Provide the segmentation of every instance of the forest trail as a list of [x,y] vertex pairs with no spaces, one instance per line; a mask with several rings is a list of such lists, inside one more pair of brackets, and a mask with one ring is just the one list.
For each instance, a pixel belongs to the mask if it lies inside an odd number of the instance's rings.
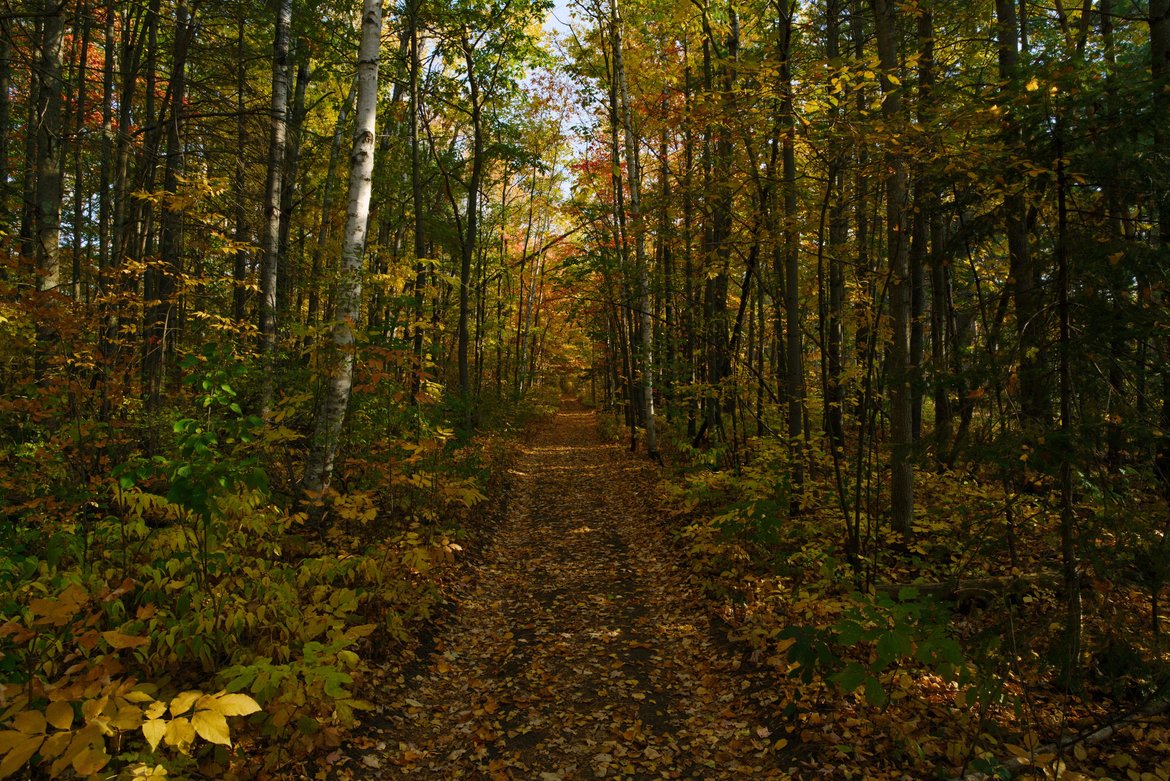
[[714,637],[702,599],[690,586],[669,541],[653,520],[656,473],[645,461],[599,439],[594,413],[567,404],[522,450],[513,467],[508,511],[450,621],[441,629],[428,665],[380,702],[389,721],[383,734],[384,748],[362,758],[374,777],[529,779],[657,778],[786,778],[771,747],[777,738],[731,651]]

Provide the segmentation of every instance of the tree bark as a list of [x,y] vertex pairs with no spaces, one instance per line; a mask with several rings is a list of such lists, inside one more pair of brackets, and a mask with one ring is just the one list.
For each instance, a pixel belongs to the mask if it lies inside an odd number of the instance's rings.
[[302,484],[304,491],[311,497],[319,497],[328,489],[333,472],[340,435],[352,388],[355,342],[354,330],[359,320],[362,283],[362,266],[372,188],[375,150],[379,47],[382,24],[382,0],[364,0],[357,63],[356,125],[352,150],[349,184],[349,200],[341,261],[341,272],[336,295],[336,317],[331,336],[330,372],[317,413],[313,439]]
[[[1009,268],[1016,314],[1016,327],[1019,355],[1018,381],[1021,420],[1027,427],[1043,423],[1048,414],[1048,396],[1044,386],[1043,367],[1040,357],[1043,345],[1043,314],[1039,299],[1040,272],[1030,250],[1024,177],[1011,164],[1005,167],[1008,187],[1004,200],[1004,214],[1009,256]],[[1005,104],[1010,106],[1019,81],[1019,22],[1013,0],[996,0],[996,11],[1000,77],[1005,83]],[[1004,123],[1004,136],[1009,149],[1022,144],[1021,134],[1013,112],[1009,111]]]
[[234,212],[235,224],[233,240],[237,243],[233,264],[232,312],[234,321],[242,325],[246,318],[247,289],[246,285],[248,258],[250,253],[246,246],[249,242],[246,203],[247,198],[246,183],[246,101],[247,79],[245,38],[246,20],[245,15],[242,11],[237,22],[236,121],[236,159],[234,163]]
[[[168,360],[173,356],[177,338],[176,299],[177,282],[182,270],[181,254],[183,214],[177,206],[164,201],[161,210],[159,252],[159,262],[148,267],[144,284],[146,295],[143,335],[143,377],[148,409],[157,409],[161,403],[161,393]],[[188,49],[193,28],[184,0],[180,0],[176,10],[176,29],[171,80],[167,91],[168,97],[162,108],[159,121],[165,122],[166,140],[163,187],[166,195],[173,196],[177,193],[184,163],[182,128],[186,89],[186,66]]]
[[464,423],[470,428],[473,418],[469,366],[469,331],[471,268],[478,239],[478,203],[484,163],[484,134],[479,79],[476,67],[473,48],[468,31],[465,27],[462,31],[463,52],[466,66],[472,127],[472,148],[471,173],[467,185],[467,209],[466,226],[461,255],[457,344],[457,355],[460,397],[464,407]]
[[62,58],[64,35],[64,6],[54,0],[45,0],[37,68],[36,139],[35,244],[37,289],[41,291],[55,290],[60,283],[60,236],[62,185]]
[[261,414],[267,416],[271,410],[275,379],[274,375],[277,345],[278,289],[280,211],[287,128],[287,113],[289,101],[289,62],[292,0],[278,0],[275,25],[267,173],[264,204],[264,223],[260,275],[259,331],[264,365],[261,406]]
[[791,456],[790,475],[792,490],[792,509],[798,509],[800,492],[804,479],[804,465],[805,455],[803,423],[805,412],[803,341],[801,337],[799,255],[800,234],[798,224],[796,183],[797,171],[795,152],[796,130],[793,93],[793,76],[791,62],[791,46],[796,3],[781,0],[777,9],[780,16],[780,77],[782,93],[780,111],[780,120],[783,130],[781,141],[783,210],[784,276],[786,368],[785,391],[788,409],[788,432]]
[[647,453],[652,458],[659,458],[654,414],[654,374],[653,329],[650,308],[650,286],[645,244],[645,229],[641,206],[641,172],[639,144],[634,130],[624,58],[621,22],[616,0],[611,0],[611,26],[614,67],[621,105],[621,121],[624,129],[625,151],[631,227],[634,234],[635,261],[635,273],[637,277],[641,339],[640,349],[641,401]]
[[[911,283],[909,270],[908,179],[906,162],[900,150],[892,149],[886,156],[886,200],[887,250],[891,276],[890,299],[893,334],[889,355],[891,442],[891,527],[905,537],[911,534],[914,508],[913,440],[910,350],[911,304]],[[876,30],[879,60],[883,72],[882,87],[884,98],[882,107],[888,130],[895,128],[902,119],[902,102],[900,81],[896,81],[899,64],[897,41],[897,9],[893,0],[874,0]]]

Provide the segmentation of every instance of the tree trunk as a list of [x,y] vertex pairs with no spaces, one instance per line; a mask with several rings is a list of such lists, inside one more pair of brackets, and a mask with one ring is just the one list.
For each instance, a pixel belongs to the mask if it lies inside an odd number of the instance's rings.
[[1058,221],[1056,243],[1058,311],[1059,321],[1059,392],[1061,453],[1056,454],[1060,464],[1060,537],[1063,583],[1066,602],[1066,617],[1064,630],[1065,656],[1062,662],[1063,682],[1067,691],[1076,687],[1079,676],[1082,627],[1082,605],[1076,546],[1076,528],[1073,491],[1073,461],[1074,457],[1071,355],[1071,314],[1069,297],[1070,279],[1067,215],[1067,195],[1068,179],[1065,165],[1062,132],[1062,117],[1055,118],[1057,174]]
[[[81,41],[77,57],[78,66],[76,84],[76,97],[73,113],[75,118],[73,148],[74,159],[73,172],[73,206],[72,265],[71,282],[72,296],[75,303],[82,301],[83,253],[85,217],[84,206],[88,192],[81,186],[84,179],[84,146],[87,105],[88,59],[92,23],[87,1],[82,0],[78,12],[82,25]],[[87,286],[85,300],[89,299]]]
[[[899,150],[891,150],[886,157],[886,201],[887,247],[891,275],[890,300],[893,334],[889,357],[891,441],[891,526],[906,538],[911,534],[914,509],[912,400],[911,386],[912,368],[910,364],[911,283],[909,267],[908,196],[906,161]],[[888,132],[892,132],[902,118],[901,82],[896,80],[899,63],[897,41],[897,10],[893,0],[874,0],[876,32],[879,60],[882,69],[883,113]]]
[[236,118],[236,159],[234,163],[234,206],[235,216],[234,240],[237,244],[233,265],[233,320],[242,325],[246,318],[247,291],[246,286],[248,257],[250,253],[246,246],[249,242],[246,203],[247,198],[246,185],[246,101],[247,79],[245,38],[246,20],[242,12],[237,22]]
[[419,17],[421,0],[415,0],[411,3],[408,21],[410,25],[409,40],[410,67],[409,72],[409,133],[411,192],[414,228],[414,317],[412,353],[413,361],[411,384],[411,401],[416,406],[421,403],[421,389],[425,369],[424,340],[425,334],[424,313],[426,286],[426,266],[424,259],[426,252],[425,218],[423,208],[423,193],[421,173],[421,156],[419,132],[421,58],[420,53]]
[[620,16],[616,0],[611,0],[611,26],[614,67],[621,105],[621,119],[624,130],[626,163],[631,227],[634,234],[635,258],[635,273],[637,277],[641,336],[640,359],[642,416],[645,429],[647,454],[652,458],[658,459],[657,437],[654,417],[653,382],[654,370],[653,347],[653,328],[650,309],[650,276],[646,257],[644,220],[641,209],[641,174],[639,144],[634,129],[625,68]]
[[[10,100],[11,80],[11,63],[10,58],[11,50],[9,40],[10,32],[7,20],[0,20],[0,230],[11,231],[8,193],[9,181],[9,129],[11,125],[11,104]],[[7,279],[7,265],[3,262],[8,257],[0,258],[0,279]],[[7,256],[7,246],[4,251]]]
[[[828,274],[828,296],[826,326],[827,378],[825,390],[826,430],[830,445],[837,454],[845,447],[844,428],[843,345],[844,341],[843,312],[845,300],[844,254],[848,237],[847,202],[845,192],[846,148],[833,151],[829,158],[827,183],[829,203]],[[842,0],[832,0],[826,10],[826,54],[831,64],[840,59],[840,17],[843,11]],[[835,107],[832,111],[834,132],[841,119],[841,108]]]
[[62,185],[62,58],[64,35],[64,6],[54,0],[45,0],[37,70],[36,136],[35,241],[37,289],[41,291],[55,290],[60,283],[60,236]]
[[[143,335],[143,379],[148,409],[157,409],[161,403],[161,393],[167,363],[173,355],[177,337],[175,296],[178,279],[182,271],[181,252],[182,212],[176,207],[164,202],[161,209],[160,262],[147,269],[145,316]],[[185,80],[187,53],[193,26],[187,14],[187,5],[181,1],[176,8],[176,27],[172,73],[160,119],[165,122],[166,148],[163,185],[165,193],[172,196],[177,193],[183,166],[182,126],[186,91]]]
[[803,424],[805,405],[803,342],[801,334],[800,305],[799,250],[800,234],[798,224],[796,184],[797,173],[795,151],[796,125],[793,101],[793,77],[791,63],[791,44],[796,3],[783,0],[778,6],[780,21],[780,77],[782,93],[779,119],[783,130],[781,141],[783,208],[784,274],[786,369],[785,390],[788,406],[788,432],[791,456],[790,475],[793,492],[792,509],[798,509],[800,488],[803,483],[805,453]]
[[321,216],[310,264],[310,271],[308,303],[308,323],[313,326],[318,323],[321,316],[320,283],[323,273],[323,255],[332,233],[333,196],[335,185],[337,164],[341,154],[341,147],[345,129],[351,109],[355,101],[357,83],[356,78],[351,84],[347,95],[340,108],[330,148],[329,160],[326,171],[321,204]]
[[[1009,256],[1009,267],[1016,313],[1016,327],[1019,355],[1018,381],[1021,420],[1027,427],[1043,423],[1048,414],[1048,399],[1044,381],[1041,357],[1043,345],[1043,314],[1039,299],[1040,271],[1030,252],[1025,192],[1026,178],[1011,165],[1005,167],[1008,188],[1004,200],[1004,214]],[[1019,24],[1013,0],[996,0],[996,11],[1000,78],[1006,84],[1004,103],[1010,106],[1019,81]],[[1009,151],[1023,142],[1014,115],[1009,111],[1004,123],[1004,135]]]
[[356,124],[351,159],[349,186],[349,200],[336,299],[336,312],[331,341],[330,371],[317,414],[312,444],[302,485],[306,493],[312,497],[320,496],[328,489],[333,472],[339,439],[352,388],[355,341],[354,330],[360,315],[363,252],[367,233],[374,165],[379,47],[382,22],[382,0],[364,0],[361,21],[361,33],[357,61]]
[[267,174],[264,204],[264,223],[260,275],[259,328],[264,365],[261,406],[261,414],[266,416],[270,413],[275,384],[274,376],[277,345],[278,287],[280,211],[287,128],[287,114],[289,99],[289,62],[292,0],[278,0],[275,26]]
[[296,207],[298,177],[302,147],[302,132],[305,116],[305,94],[311,75],[308,53],[304,53],[299,58],[292,101],[288,117],[287,130],[288,135],[283,165],[277,250],[277,305],[278,319],[288,317],[291,309],[293,288],[299,284],[293,272],[294,268],[290,258],[291,243],[290,239],[293,213]]
[[471,172],[467,186],[467,218],[460,265],[460,278],[457,347],[460,398],[464,408],[464,424],[470,428],[473,418],[468,354],[470,337],[469,330],[471,267],[478,239],[478,204],[484,161],[484,133],[479,81],[474,58],[474,51],[468,31],[465,27],[462,32],[464,58],[466,63],[472,126],[472,151]]

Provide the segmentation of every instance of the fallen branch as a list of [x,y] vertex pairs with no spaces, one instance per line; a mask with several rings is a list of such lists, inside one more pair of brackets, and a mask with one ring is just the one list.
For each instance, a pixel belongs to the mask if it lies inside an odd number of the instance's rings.
[[[1061,741],[1040,746],[1025,757],[1017,757],[1003,763],[999,769],[1006,770],[1013,775],[1032,763],[1039,757],[1047,755],[1059,756],[1078,745],[1088,748],[1095,746],[1111,738],[1123,728],[1138,721],[1160,715],[1170,709],[1170,700],[1148,705],[1140,710],[1086,734],[1070,736]],[[948,781],[991,781],[999,776],[977,771],[958,777],[953,777]]]

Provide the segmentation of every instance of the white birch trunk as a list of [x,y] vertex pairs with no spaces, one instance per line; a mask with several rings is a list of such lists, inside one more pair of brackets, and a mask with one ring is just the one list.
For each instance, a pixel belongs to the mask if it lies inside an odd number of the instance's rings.
[[348,210],[342,249],[341,272],[336,295],[336,321],[332,328],[330,371],[317,415],[314,435],[303,482],[303,488],[309,496],[319,496],[329,488],[340,434],[352,388],[355,340],[354,330],[359,319],[363,255],[367,232],[374,163],[379,46],[382,23],[382,0],[364,0],[357,68],[357,95],[355,113],[355,132],[351,158]]

